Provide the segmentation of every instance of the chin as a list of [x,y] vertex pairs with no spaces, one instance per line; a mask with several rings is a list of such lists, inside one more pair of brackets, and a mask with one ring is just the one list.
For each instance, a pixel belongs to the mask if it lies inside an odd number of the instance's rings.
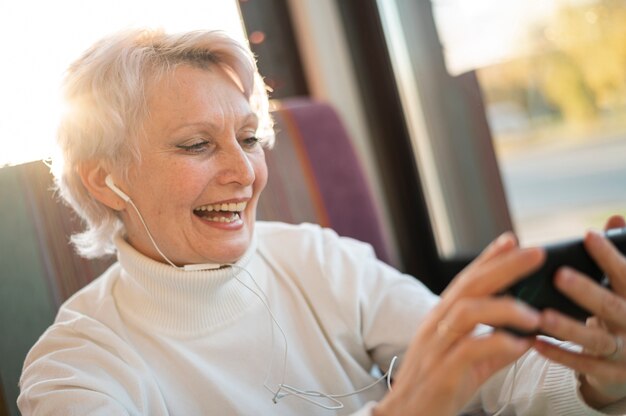
[[213,250],[212,255],[203,257],[206,259],[203,263],[210,263],[227,264],[234,263],[241,259],[244,255],[249,247],[249,243],[244,245],[242,243],[241,247],[233,247],[227,250],[221,251],[217,253]]
[[234,263],[241,259],[249,248],[252,243],[252,233],[248,230],[240,230],[237,235],[223,236],[223,235],[218,238],[205,239],[203,244],[197,246],[193,257],[187,256],[187,264],[201,264],[205,263],[222,264],[227,264]]

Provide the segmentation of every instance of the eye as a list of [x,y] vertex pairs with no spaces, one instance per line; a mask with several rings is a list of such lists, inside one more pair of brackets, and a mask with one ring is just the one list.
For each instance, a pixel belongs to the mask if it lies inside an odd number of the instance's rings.
[[185,151],[185,152],[197,154],[202,153],[208,150],[210,146],[210,142],[209,142],[205,140],[201,140],[201,141],[196,142],[186,145],[177,145],[176,147]]
[[242,145],[243,148],[247,149],[251,149],[253,148],[260,143],[261,139],[260,139],[255,136],[251,136],[251,137],[246,138],[241,141]]

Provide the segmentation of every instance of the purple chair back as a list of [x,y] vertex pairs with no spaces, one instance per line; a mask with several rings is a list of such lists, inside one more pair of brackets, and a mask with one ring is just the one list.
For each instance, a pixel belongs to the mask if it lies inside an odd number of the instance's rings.
[[389,249],[383,234],[378,214],[361,164],[355,152],[347,132],[337,114],[330,105],[303,98],[283,100],[274,114],[277,136],[274,148],[266,152],[269,175],[269,181],[259,203],[259,219],[276,220],[293,223],[310,222],[332,228],[339,234],[370,243],[381,260],[389,262]]

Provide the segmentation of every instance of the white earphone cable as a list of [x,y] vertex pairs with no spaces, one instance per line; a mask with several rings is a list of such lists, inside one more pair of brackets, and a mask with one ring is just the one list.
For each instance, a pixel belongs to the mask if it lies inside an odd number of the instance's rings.
[[169,259],[159,248],[154,239],[143,217],[138,209],[132,200],[132,199],[128,198],[127,201],[134,209],[147,233],[148,236],[152,244],[161,257],[170,265],[176,269],[183,270],[184,268],[176,265],[171,261]]
[[[287,337],[268,304],[267,296],[248,270],[243,267],[233,264],[193,264],[182,266],[177,266],[162,252],[152,235],[141,213],[130,197],[116,187],[111,179],[107,176],[107,185],[132,206],[145,230],[153,246],[160,256],[172,267],[178,270],[189,271],[194,271],[212,269],[229,266],[234,269],[238,269],[246,273],[252,281],[262,296],[250,286],[245,283],[235,273],[233,277],[260,300],[268,312],[271,322],[271,348],[272,354],[263,384],[264,388],[273,394],[272,400],[275,404],[282,398],[293,395],[301,399],[328,410],[336,410],[344,407],[343,403],[338,399],[361,393],[373,387],[386,378],[388,390],[391,390],[391,376],[398,356],[393,357],[387,372],[370,384],[352,392],[340,394],[328,394],[313,390],[302,390],[284,383],[286,373],[288,354],[288,342]],[[272,389],[268,384],[274,361],[274,325],[280,331],[285,347],[282,359],[282,369],[278,389]],[[315,400],[315,398],[330,400],[331,406]]]
[[[266,309],[272,322],[271,329],[271,351],[274,351],[274,325],[280,331],[285,347],[282,359],[282,371],[277,389],[272,389],[268,384],[274,361],[274,354],[272,353],[268,367],[267,373],[263,383],[264,388],[273,394],[272,401],[276,403],[283,398],[292,395],[325,409],[332,410],[337,410],[344,407],[343,403],[338,399],[361,393],[373,387],[381,381],[386,379],[388,390],[392,391],[391,376],[398,356],[393,357],[387,372],[370,384],[352,392],[340,394],[329,394],[313,390],[302,390],[284,383],[287,365],[288,353],[288,344],[287,337],[268,304],[267,296],[247,269],[234,264],[212,265],[214,264],[200,265],[177,266],[161,251],[153,237],[142,215],[132,200],[128,197],[127,202],[131,205],[137,214],[154,248],[168,264],[176,269],[188,271],[194,270],[213,269],[223,266],[229,266],[244,271],[249,277],[262,295],[246,284],[235,274],[234,278],[242,285],[257,297]],[[507,401],[493,416],[500,416],[510,402],[514,391],[517,366],[517,361],[514,365],[513,378]],[[327,399],[333,404],[327,405],[313,398]]]
[[517,366],[517,361],[515,361],[513,369],[513,376],[510,389],[509,388],[508,396],[507,400],[503,406],[495,413],[491,416],[500,416],[502,413],[508,406],[511,402],[513,394],[515,387],[517,371],[518,367]]
[[[248,270],[243,267],[231,264],[230,266],[244,271],[252,281],[256,287],[262,294],[262,296],[248,285],[241,281],[237,275],[233,276],[236,280],[255,295],[262,303],[266,309],[272,321],[278,328],[285,344],[285,350],[283,356],[283,365],[281,373],[280,382],[277,389],[274,390],[266,384],[270,376],[271,368],[273,361],[273,355],[270,361],[270,366],[264,382],[264,387],[274,395],[272,399],[274,403],[278,403],[279,399],[292,395],[328,410],[336,410],[344,407],[343,403],[338,399],[361,393],[373,387],[381,381],[386,379],[388,389],[391,390],[391,376],[398,356],[393,357],[387,372],[370,384],[352,392],[340,394],[329,394],[313,390],[303,390],[284,383],[287,364],[288,352],[288,341],[285,333],[269,307],[266,295]],[[313,399],[317,398],[329,400],[332,404],[328,405]],[[274,341],[272,336],[272,351],[274,348]]]
[[[275,392],[267,385],[273,365],[274,354],[271,356],[267,374],[262,385],[275,396],[271,399],[275,404],[282,398],[292,395],[328,410],[335,410],[343,408],[343,403],[337,399],[360,393],[373,387],[386,378],[388,390],[392,391],[391,376],[398,356],[393,357],[386,373],[370,384],[353,392],[341,394],[328,394],[313,390],[302,390],[285,384],[284,380],[286,372],[288,353],[288,344],[287,337],[268,304],[268,300],[266,295],[248,270],[243,267],[233,264],[193,264],[182,266],[177,266],[160,250],[139,210],[130,197],[129,197],[115,186],[109,176],[107,180],[107,185],[132,206],[143,226],[152,244],[157,252],[169,265],[178,270],[191,271],[214,269],[225,266],[240,269],[246,273],[263,296],[259,295],[254,289],[242,282],[236,274],[233,277],[260,300],[266,309],[271,319],[271,351],[274,352],[274,325],[279,329],[285,345],[280,382]],[[499,416],[511,402],[516,380],[517,366],[516,360],[513,370],[513,378],[506,403],[492,416]],[[334,405],[328,406],[314,400],[312,398],[329,399]]]
[[[176,269],[186,271],[197,271],[202,270],[217,269],[223,266],[219,264],[190,264],[182,266],[178,266],[173,263],[160,249],[153,237],[142,215],[137,207],[130,197],[115,187],[116,192],[120,195],[124,195],[125,196],[124,200],[132,206],[144,228],[151,242],[155,249],[162,258],[171,266]],[[115,185],[109,184],[111,186]]]

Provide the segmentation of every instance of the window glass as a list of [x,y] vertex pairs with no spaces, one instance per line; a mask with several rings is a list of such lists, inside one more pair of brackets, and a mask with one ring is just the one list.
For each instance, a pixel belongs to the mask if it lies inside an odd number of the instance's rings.
[[523,243],[532,244],[578,235],[590,227],[601,227],[609,213],[626,213],[626,23],[626,2],[619,0],[432,0],[433,11],[449,72],[454,76],[471,70],[477,73],[509,205],[516,231]]
[[53,147],[57,123],[61,112],[59,96],[60,82],[66,67],[97,39],[115,31],[131,27],[163,28],[168,31],[181,31],[199,29],[220,29],[226,31],[239,40],[245,40],[237,0],[179,0],[174,3],[163,0],[136,0],[132,1],[112,0],[58,0],[52,1],[30,0],[0,1],[0,36],[3,40],[3,62],[0,71],[0,167],[49,157]]

